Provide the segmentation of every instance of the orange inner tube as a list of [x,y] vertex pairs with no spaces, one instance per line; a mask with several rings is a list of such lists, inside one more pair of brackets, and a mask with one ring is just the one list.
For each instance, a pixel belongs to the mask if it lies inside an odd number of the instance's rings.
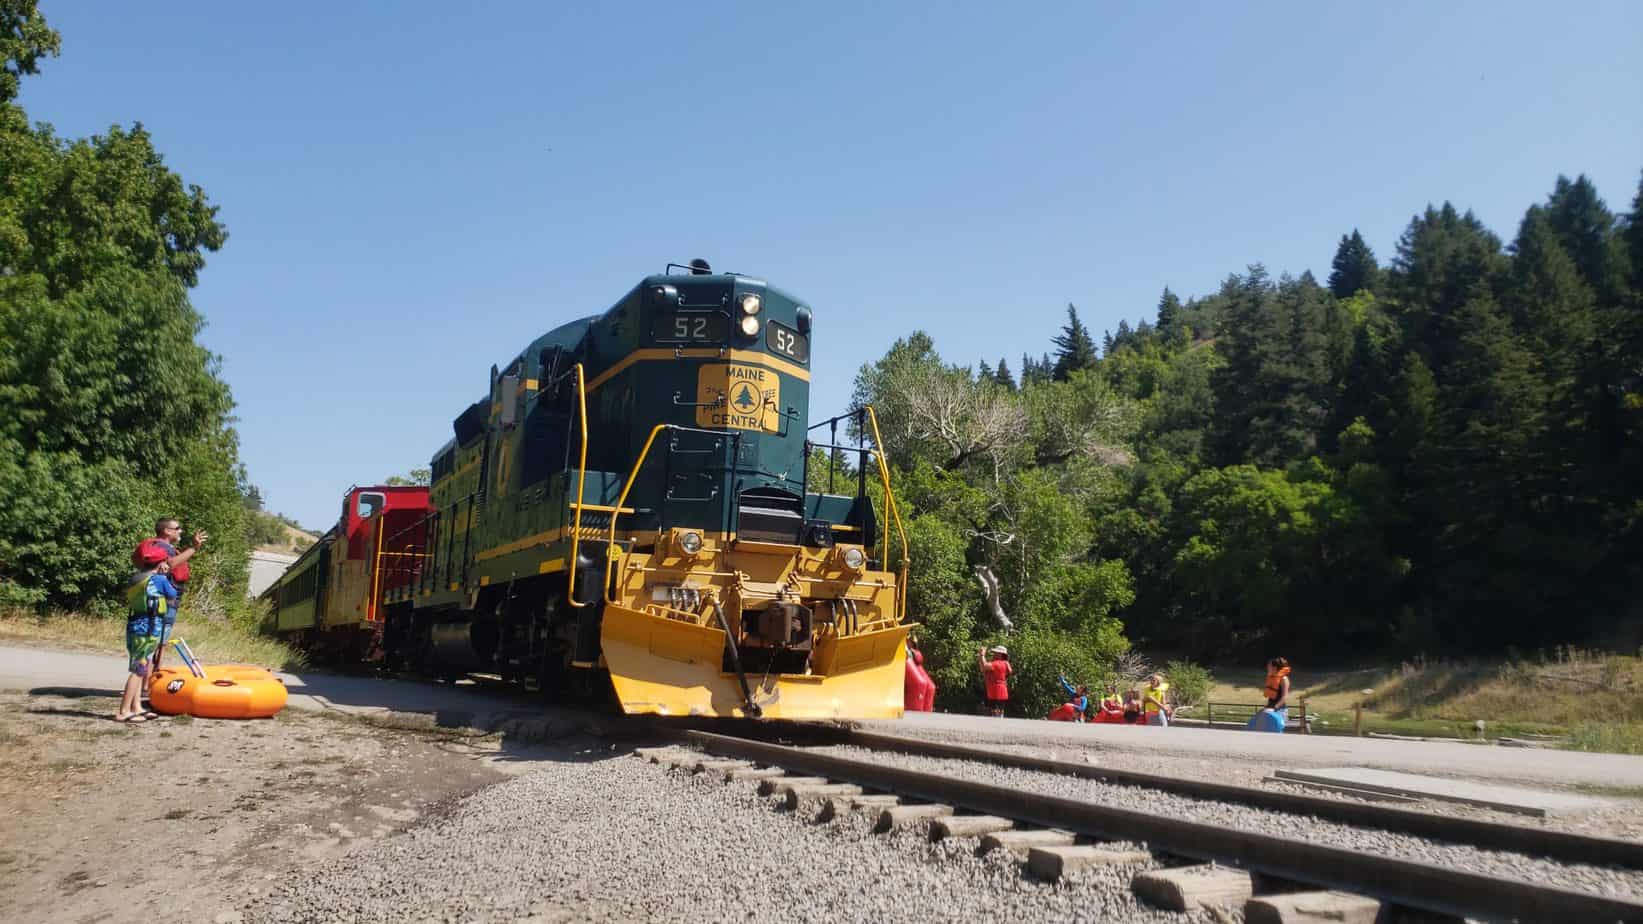
[[283,683],[266,669],[253,665],[204,665],[205,678],[194,677],[186,668],[162,668],[154,673],[150,682],[150,701],[156,711],[170,715],[190,715],[207,718],[260,718],[274,716],[286,706],[288,693]]

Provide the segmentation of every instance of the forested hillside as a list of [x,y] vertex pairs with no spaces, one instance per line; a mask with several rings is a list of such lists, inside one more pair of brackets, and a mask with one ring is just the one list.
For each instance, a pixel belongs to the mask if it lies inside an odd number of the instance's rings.
[[[950,364],[922,332],[905,338],[858,376],[856,400],[878,406],[914,537],[910,614],[924,622],[928,655],[950,684],[967,682],[977,644],[1006,636],[1036,666],[1090,675],[1131,638],[1157,650],[1227,659],[1276,652],[1342,657],[1374,652],[1493,652],[1574,642],[1637,645],[1643,613],[1643,185],[1626,216],[1613,213],[1583,177],[1558,180],[1548,200],[1528,209],[1510,244],[1449,203],[1417,213],[1384,264],[1356,231],[1342,237],[1326,283],[1309,274],[1273,279],[1259,263],[1228,277],[1217,292],[1183,301],[1166,287],[1151,319],[1122,324],[1098,346],[1069,304],[1066,325],[1042,356],[975,367]],[[980,568],[997,578],[1008,634],[984,598]]]
[[220,249],[228,236],[204,192],[167,168],[150,135],[139,124],[83,139],[60,138],[46,122],[35,123],[17,102],[20,82],[59,50],[59,40],[29,0],[0,0],[0,605],[52,603],[70,608],[100,601],[129,574],[129,552],[160,515],[172,515],[212,535],[191,582],[196,601],[214,590],[225,603],[243,599],[246,576],[246,487],[230,415],[233,403],[213,356],[195,340],[204,322],[188,300],[209,251]]

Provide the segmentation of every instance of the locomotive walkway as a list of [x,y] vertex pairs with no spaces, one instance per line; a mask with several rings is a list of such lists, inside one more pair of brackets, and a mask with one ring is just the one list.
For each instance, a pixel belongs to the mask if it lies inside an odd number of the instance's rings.
[[[902,720],[860,722],[864,730],[937,739],[953,743],[1137,751],[1206,759],[1224,758],[1273,766],[1359,766],[1490,779],[1611,788],[1643,788],[1643,757],[1603,754],[1329,736],[1260,735],[1221,730],[1084,725],[960,715],[912,713]],[[518,694],[511,695],[470,684],[455,685],[309,672],[280,675],[290,688],[290,707],[449,728],[517,729],[523,737],[551,738],[590,723],[588,715],[547,709]],[[124,679],[123,657],[21,646],[0,646],[0,689],[39,690],[68,688],[117,694]]]

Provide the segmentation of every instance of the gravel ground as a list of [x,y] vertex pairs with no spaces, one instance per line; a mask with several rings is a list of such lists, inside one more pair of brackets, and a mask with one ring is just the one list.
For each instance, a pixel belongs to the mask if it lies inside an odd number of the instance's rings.
[[1643,871],[1561,863],[1531,856],[1439,842],[1403,834],[1354,827],[1329,821],[1218,801],[1197,800],[1158,791],[1004,767],[985,763],[884,753],[856,747],[828,747],[817,751],[871,762],[893,761],[896,766],[1045,794],[1077,799],[1239,830],[1261,832],[1399,858],[1620,897],[1643,897]]
[[752,783],[724,784],[614,753],[603,745],[454,802],[438,819],[293,877],[245,910],[246,922],[578,920],[718,921],[775,918],[815,921],[949,920],[1210,921],[1215,917],[1164,913],[1138,905],[1128,889],[1131,870],[1107,870],[1051,886],[1023,876],[1020,857],[974,856],[974,841],[931,844],[921,832],[872,835],[864,816],[819,826],[808,809],[788,813],[756,794]]

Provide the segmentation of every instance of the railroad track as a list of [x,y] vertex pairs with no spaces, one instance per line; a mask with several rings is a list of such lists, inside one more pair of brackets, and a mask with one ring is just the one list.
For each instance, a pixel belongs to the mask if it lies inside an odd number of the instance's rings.
[[[1150,865],[1153,853],[1211,865],[1139,872],[1131,883],[1138,897],[1173,911],[1243,905],[1247,921],[1302,920],[1301,909],[1327,913],[1329,920],[1387,920],[1419,914],[1490,920],[1643,921],[1643,902],[1419,862],[1006,787],[774,743],[700,731],[680,733],[679,744],[698,750],[655,749],[648,756],[694,771],[716,773],[728,780],[753,780],[794,807],[822,799],[818,821],[852,812],[872,812],[878,830],[927,825],[933,837],[982,837],[983,846],[1025,849],[1029,873],[1048,880],[1097,865]],[[1167,780],[1107,769],[886,736],[851,733],[838,742],[874,749],[997,763],[1019,768],[1159,788],[1198,798],[1248,802],[1286,811],[1314,812],[1347,823],[1585,863],[1638,866],[1643,854],[1630,843],[1379,806],[1193,781]],[[1115,851],[1102,844],[1145,843],[1148,852]]]

